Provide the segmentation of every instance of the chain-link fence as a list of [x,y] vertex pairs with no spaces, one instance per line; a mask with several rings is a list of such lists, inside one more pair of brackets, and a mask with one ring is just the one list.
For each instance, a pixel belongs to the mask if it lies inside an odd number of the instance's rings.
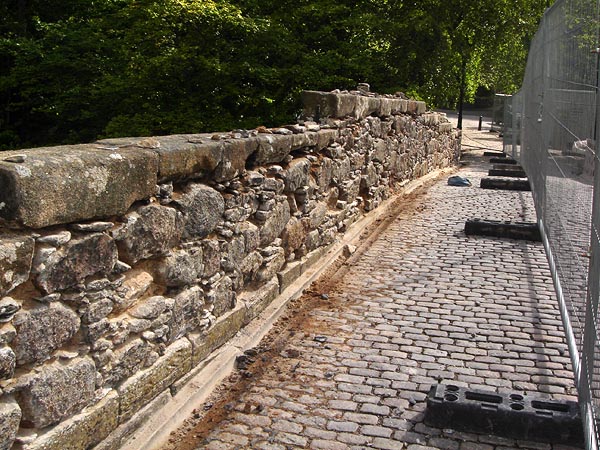
[[598,320],[598,303],[600,291],[600,171],[595,170],[597,157],[595,149],[598,127],[597,98],[598,74],[599,18],[598,0],[559,0],[546,12],[531,46],[522,88],[506,105],[504,148],[522,164],[530,180],[540,226],[560,303],[564,326],[573,364],[585,426],[587,447],[597,449],[600,424],[600,347]]

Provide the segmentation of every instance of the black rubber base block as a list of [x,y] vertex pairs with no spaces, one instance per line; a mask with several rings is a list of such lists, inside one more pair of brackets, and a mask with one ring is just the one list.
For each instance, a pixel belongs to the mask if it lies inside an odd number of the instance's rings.
[[526,173],[522,170],[518,170],[496,169],[490,169],[488,172],[488,176],[514,177],[519,178],[525,178],[527,177]]
[[484,189],[512,190],[525,191],[530,191],[531,189],[528,179],[521,179],[515,178],[511,179],[499,178],[482,178],[480,183],[480,187]]
[[536,223],[506,222],[490,220],[474,219],[465,221],[465,235],[478,235],[525,240],[541,241],[541,236],[539,228]]
[[505,158],[509,156],[506,153],[498,151],[484,151],[483,155],[485,156],[496,157]]
[[454,430],[494,435],[523,440],[575,446],[582,446],[584,439],[578,403],[569,401],[554,401],[540,396],[518,392],[502,394],[477,390],[472,390],[444,382],[432,386],[427,398],[427,408],[425,412],[425,423],[430,426],[441,428],[450,428]]
[[504,164],[509,164],[516,165],[517,161],[509,157],[505,156],[506,157],[494,157],[490,158],[489,162],[493,164],[499,164],[497,163]]

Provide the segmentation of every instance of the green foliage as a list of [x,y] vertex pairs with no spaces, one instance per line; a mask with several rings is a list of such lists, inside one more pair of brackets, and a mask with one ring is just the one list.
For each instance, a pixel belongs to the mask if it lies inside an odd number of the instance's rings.
[[295,120],[300,90],[306,89],[353,89],[358,82],[369,82],[377,92],[403,91],[437,105],[452,106],[458,97],[461,66],[466,65],[468,95],[472,96],[479,85],[509,93],[519,84],[525,60],[527,42],[534,32],[543,7],[538,0],[494,0],[489,2],[426,0],[419,2],[384,0],[64,0],[58,5],[40,0],[4,0],[0,10],[0,104],[0,149],[91,141],[100,137],[198,132],[281,124]]

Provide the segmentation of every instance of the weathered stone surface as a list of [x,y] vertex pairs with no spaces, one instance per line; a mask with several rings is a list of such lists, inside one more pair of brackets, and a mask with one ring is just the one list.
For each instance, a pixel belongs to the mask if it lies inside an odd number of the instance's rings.
[[13,350],[9,347],[0,347],[0,380],[4,380],[12,378],[16,365],[16,356]]
[[269,280],[276,276],[277,272],[282,268],[285,263],[285,253],[284,249],[279,247],[275,247],[275,252],[269,256],[265,258],[263,265],[259,270],[257,274],[256,279],[261,282]]
[[174,300],[161,296],[154,296],[141,300],[132,308],[127,312],[133,317],[141,319],[154,319],[161,315],[166,310],[171,308]]
[[222,244],[221,246],[222,254],[221,265],[224,270],[228,272],[235,271],[239,266],[240,260],[241,262],[245,255],[245,245],[244,238],[241,234],[233,237],[230,241]]
[[147,358],[152,350],[149,344],[141,339],[134,339],[134,340],[113,351],[110,363],[102,368],[101,372],[104,377],[104,385],[113,386],[145,367]]
[[285,250],[288,254],[299,248],[305,241],[307,235],[307,231],[304,225],[304,222],[292,216],[286,225],[282,234],[283,246]]
[[279,294],[279,284],[277,278],[275,277],[261,286],[261,287],[254,291],[245,291],[240,297],[240,302],[244,304],[246,308],[244,318],[244,325],[248,324],[253,319],[269,305]]
[[168,341],[172,342],[184,335],[183,334],[197,326],[204,310],[204,293],[200,287],[195,286],[180,293],[175,297],[172,312],[172,317],[169,326],[169,332]]
[[315,91],[302,91],[303,113],[304,117],[310,117],[316,120],[323,117],[342,118],[352,115],[356,107],[357,100],[357,96],[349,94],[339,94]]
[[154,152],[140,148],[120,148],[105,150],[91,144],[22,150],[18,152],[26,155],[24,162],[16,164],[4,160],[14,152],[4,152],[0,166],[0,217],[9,223],[15,223],[34,228],[126,213],[133,202],[148,198],[153,195],[157,179],[158,157]]
[[54,303],[47,305],[40,305],[33,309],[19,311],[13,320],[13,324],[16,330],[16,336],[11,344],[17,358],[18,365],[42,361],[49,358],[53,352],[71,339],[79,329],[80,323],[80,318],[75,312],[59,303]]
[[87,358],[71,360],[67,363],[57,362],[44,367],[37,373],[32,374],[25,385],[16,394],[16,399],[22,409],[22,418],[21,425],[27,428],[42,428],[57,423],[63,419],[79,411],[93,400],[95,385],[95,368],[93,362]]
[[220,267],[221,254],[220,247],[218,241],[214,240],[205,240],[202,242],[203,246],[203,275],[206,277],[211,277],[219,271]]
[[246,308],[244,304],[239,304],[235,309],[227,312],[218,319],[206,332],[198,333],[191,333],[189,337],[193,347],[193,365],[196,366],[215,350],[231,339],[239,331],[243,325],[246,312]]
[[[202,134],[159,136],[151,138],[160,144],[151,150],[158,155],[158,178],[162,181],[183,179],[192,176],[202,176],[213,172],[222,160],[223,150],[221,143],[210,139],[210,135]],[[113,146],[135,145],[141,138],[113,138],[100,141],[98,143],[108,147]]]
[[[456,148],[457,135],[439,135],[439,122],[433,114],[415,117],[420,105],[411,103],[411,114],[407,114],[409,102],[400,98],[361,96],[351,94],[319,93],[319,114],[334,108],[343,118],[324,118],[321,122],[310,121],[250,137],[254,132],[236,131],[215,136],[159,137],[145,150],[158,156],[161,185],[156,187],[149,202],[139,203],[124,216],[110,216],[110,222],[74,222],[66,226],[43,229],[31,235],[36,239],[31,279],[38,288],[48,283],[40,296],[79,316],[82,323],[54,342],[42,335],[41,354],[33,357],[31,363],[19,363],[14,343],[25,333],[9,323],[0,324],[0,378],[13,376],[16,358],[19,378],[10,384],[11,393],[31,391],[27,364],[47,372],[41,360],[52,356],[70,366],[88,351],[96,367],[88,377],[96,389],[118,386],[123,401],[120,412],[120,443],[145,406],[169,398],[190,368],[233,336],[308,268],[320,258],[326,250],[364,210],[375,207],[392,191],[395,183],[417,176],[432,168],[447,164]],[[101,235],[117,245],[121,260],[96,272],[74,276],[66,282],[55,272],[48,276],[75,242],[89,235]],[[76,437],[43,441],[53,433],[48,430],[36,440],[19,444],[43,448],[85,448],[103,437]],[[31,288],[28,282],[12,294],[27,315],[33,314],[35,302],[26,297]],[[188,348],[160,357],[166,346],[183,340]],[[111,408],[105,423],[108,430],[116,425],[116,407]],[[73,418],[67,419],[53,430],[79,423]],[[138,139],[118,140],[120,145],[137,145]],[[38,421],[55,421],[54,409]],[[33,335],[34,318],[27,316],[28,326]],[[361,117],[372,112],[388,118]],[[102,429],[98,436],[106,434],[102,424],[87,429]],[[96,245],[87,245],[87,252],[96,252]],[[269,164],[247,171],[246,166]],[[132,422],[122,423],[133,414]]]
[[0,297],[9,292],[17,286],[28,280],[31,267],[34,248],[34,241],[31,237],[25,236],[17,236],[11,237],[7,236],[0,239]]
[[253,154],[258,149],[259,143],[259,138],[253,137],[242,139],[230,140],[223,142],[223,157],[221,162],[216,169],[214,173],[214,177],[215,181],[220,182],[231,180],[245,172],[246,163],[249,156]]
[[183,237],[186,239],[200,239],[205,237],[212,233],[221,220],[224,210],[224,201],[222,195],[215,190],[207,186],[200,184],[191,184],[186,188],[186,192],[176,201],[184,215],[184,230]]
[[0,449],[7,450],[11,448],[17,433],[21,416],[21,411],[18,404],[11,398],[7,397],[0,397]]
[[35,284],[47,294],[73,287],[84,282],[87,277],[94,275],[104,276],[111,272],[117,261],[117,248],[113,239],[104,234],[98,233],[74,239],[58,250],[49,253],[47,257],[40,252],[36,257],[35,270],[37,274],[34,278]]
[[270,244],[272,242],[281,234],[290,218],[290,209],[288,201],[277,203],[271,214],[267,219],[260,231],[260,244],[263,246]]
[[93,323],[98,321],[109,315],[113,311],[114,307],[113,302],[108,298],[102,298],[98,300],[94,300],[85,306],[79,308],[79,312],[83,323]]
[[207,302],[215,306],[212,313],[217,317],[218,317],[235,306],[235,294],[233,291],[233,286],[231,278],[227,276],[224,276],[214,285],[212,290],[206,295]]
[[0,323],[0,345],[6,345],[10,344],[16,335],[16,331],[13,325],[9,323]]
[[183,221],[180,213],[173,208],[153,204],[141,207],[127,216],[125,227],[116,234],[118,242],[120,259],[131,265],[143,259],[165,254],[178,243],[183,230]]
[[331,182],[333,174],[331,169],[333,168],[331,158],[323,157],[320,162],[316,167],[313,167],[313,174],[315,178],[320,192],[326,192]]
[[93,450],[122,450],[129,442],[129,438],[138,430],[158,413],[172,400],[171,389],[169,388],[157,396],[146,405],[145,405],[126,422],[121,424],[105,439],[93,448]]
[[254,165],[262,165],[270,163],[277,163],[283,161],[287,155],[291,152],[294,139],[293,135],[260,134],[258,137],[259,139],[259,143],[258,148],[252,159]]
[[171,252],[169,255],[157,263],[157,272],[159,276],[158,281],[170,287],[178,287],[190,285],[198,281],[202,276],[204,267],[203,262],[203,254],[202,247],[194,247],[192,248],[182,249]]
[[258,251],[253,251],[248,255],[244,258],[240,265],[240,269],[245,277],[249,280],[254,279],[255,274],[263,263],[263,258]]
[[113,296],[114,309],[117,311],[122,311],[130,307],[134,302],[148,291],[152,285],[153,281],[152,275],[144,270],[135,269],[125,273],[125,279],[121,287],[117,291],[117,295]]
[[285,192],[292,192],[301,187],[308,184],[308,180],[311,163],[305,158],[297,158],[290,162],[288,169],[284,172],[285,182]]
[[0,299],[0,324],[10,322],[18,311],[21,310],[22,302],[16,300],[11,297],[5,297]]
[[82,412],[74,416],[69,420],[59,424],[40,436],[32,443],[24,446],[22,450],[86,450],[101,442],[105,438],[117,427],[119,406],[117,391],[110,391],[98,402],[85,408]]
[[118,388],[120,399],[120,406],[119,423],[125,422],[137,411],[191,369],[192,353],[192,345],[186,338],[182,338],[165,349],[164,355],[157,360],[152,366],[137,373]]
[[297,279],[301,276],[302,272],[302,265],[301,261],[293,261],[295,262],[288,263],[282,271],[277,274],[279,282],[280,292],[282,292],[288,287]]
[[334,143],[337,138],[339,133],[337,129],[324,129],[317,132],[317,150],[322,150]]
[[259,247],[260,243],[260,232],[259,228],[255,225],[249,222],[244,222],[240,227],[239,231],[244,238],[245,248],[245,252],[249,253],[255,250]]
[[71,240],[72,234],[68,231],[65,230],[58,233],[49,234],[36,239],[37,243],[48,244],[52,246],[57,247],[65,244]]

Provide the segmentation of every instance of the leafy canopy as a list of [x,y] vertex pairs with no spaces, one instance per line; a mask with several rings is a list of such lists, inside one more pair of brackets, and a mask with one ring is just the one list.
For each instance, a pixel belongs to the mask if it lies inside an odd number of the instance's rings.
[[534,33],[545,4],[537,0],[446,1],[356,0],[63,0],[59,5],[40,0],[5,0],[0,7],[0,95],[0,149],[63,143],[89,142],[100,137],[198,132],[280,124],[294,120],[299,108],[298,95],[302,89],[353,89],[358,82],[369,82],[378,93],[401,90],[436,105],[453,107],[458,97],[461,66],[466,66],[467,98],[480,86],[511,93],[520,82],[529,40]]

